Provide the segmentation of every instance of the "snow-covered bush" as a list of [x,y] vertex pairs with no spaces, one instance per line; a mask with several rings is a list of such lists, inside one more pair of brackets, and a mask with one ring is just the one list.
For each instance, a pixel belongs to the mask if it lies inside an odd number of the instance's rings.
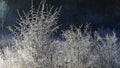
[[[88,29],[87,25],[83,32],[82,33],[81,28],[75,28],[75,30],[72,26],[69,30],[64,31],[62,36],[66,39],[63,41],[56,42],[56,41],[54,42],[59,44],[56,44],[58,52],[57,50],[58,59],[59,58],[63,59],[62,60],[58,60],[61,62],[57,62],[59,63],[57,64],[62,63],[62,65],[66,65],[62,67],[66,68],[64,67],[71,68],[79,68],[77,67],[84,68],[88,68],[92,63],[90,55],[91,57],[91,50],[90,50],[92,46],[93,43],[91,35],[89,30]],[[59,55],[62,54],[61,56]]]
[[51,44],[51,40],[49,39],[53,32],[54,31],[58,28],[56,25],[57,20],[59,13],[60,8],[54,9],[54,7],[50,7],[43,2],[42,1],[37,10],[35,10],[33,5],[32,3],[31,10],[27,13],[26,13],[23,11],[24,16],[21,16],[18,10],[18,13],[20,18],[17,24],[18,24],[18,26],[14,26],[14,28],[10,28],[11,31],[13,35],[13,38],[10,40],[13,40],[13,46],[9,46],[2,49],[1,50],[1,54],[0,56],[1,60],[0,68],[39,68],[37,67],[44,68],[50,68],[51,66],[51,58],[50,54],[51,48],[50,50]]
[[87,25],[86,28],[85,27],[83,31],[81,27],[79,28],[75,28],[71,27],[71,28],[63,32],[63,35],[62,35],[65,40],[63,41],[54,41],[54,48],[56,49],[54,53],[55,57],[54,58],[54,62],[52,63],[56,64],[61,67],[66,68],[66,67],[69,68],[119,68],[120,65],[119,60],[120,59],[119,56],[119,49],[120,49],[118,45],[119,45],[118,42],[119,42],[117,37],[116,36],[114,32],[111,34],[107,34],[104,36],[99,35],[99,33],[97,32],[92,33],[89,29],[89,28]]
[[111,34],[107,34],[103,37],[99,36],[99,34],[96,34],[96,39],[93,40],[95,40],[94,43],[95,45],[93,49],[94,53],[94,57],[97,57],[97,59],[95,63],[96,67],[99,68],[97,67],[101,68],[105,68],[103,67],[108,68],[119,68],[120,63],[119,62],[119,49],[120,49],[118,45],[118,39],[115,34],[114,31],[111,36]]

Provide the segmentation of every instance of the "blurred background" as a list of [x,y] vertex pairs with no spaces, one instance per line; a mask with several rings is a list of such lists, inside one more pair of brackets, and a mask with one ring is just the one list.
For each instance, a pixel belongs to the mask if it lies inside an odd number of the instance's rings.
[[[90,24],[92,28],[92,30],[98,30],[98,28],[114,30],[120,30],[120,0],[46,0],[47,4],[52,5],[56,7],[58,7],[62,6],[62,7],[59,18],[58,24],[62,24],[63,25],[59,28],[63,30],[69,29],[67,28],[71,25],[80,26],[81,24],[85,24],[90,23]],[[15,24],[16,20],[17,17],[18,19],[17,9],[21,10],[19,11],[25,10],[26,12],[29,11],[31,3],[31,0],[0,0],[0,23],[2,24],[0,24],[2,31],[4,28],[4,32],[7,32],[7,28],[4,26],[11,26]],[[40,0],[34,0],[35,9],[36,8],[37,8],[39,4],[42,1]]]

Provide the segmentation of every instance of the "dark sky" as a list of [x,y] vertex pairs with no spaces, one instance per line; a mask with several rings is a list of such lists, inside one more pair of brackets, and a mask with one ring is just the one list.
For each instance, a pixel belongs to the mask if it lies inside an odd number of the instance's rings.
[[[120,0],[46,0],[48,5],[54,5],[56,7],[62,6],[61,12],[60,14],[62,15],[58,16],[61,18],[59,18],[59,22],[57,23],[62,24],[63,24],[62,28],[65,29],[70,25],[74,25],[78,26],[82,24],[91,23],[91,26],[92,24],[93,28],[97,28],[102,26],[112,28],[120,29]],[[7,3],[10,10],[8,12],[7,23],[11,24],[15,23],[17,15],[16,9],[28,11],[30,8],[30,2],[32,1],[28,0],[6,0]],[[34,4],[37,8],[38,4],[39,6],[40,0],[34,0]]]

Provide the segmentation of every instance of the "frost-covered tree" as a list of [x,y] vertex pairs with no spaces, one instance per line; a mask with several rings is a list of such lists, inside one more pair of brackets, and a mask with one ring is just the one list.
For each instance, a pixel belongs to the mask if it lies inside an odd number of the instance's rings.
[[49,7],[49,6],[44,3],[46,2],[41,2],[41,3],[36,11],[34,8],[33,1],[32,2],[31,10],[27,13],[26,13],[23,11],[24,16],[21,16],[19,12],[18,13],[20,18],[17,24],[18,24],[18,26],[14,26],[14,28],[10,28],[11,31],[13,35],[12,41],[13,39],[13,46],[9,46],[4,48],[5,49],[1,49],[1,65],[0,67],[9,68],[34,68],[38,67],[43,68],[52,68],[51,61],[52,60],[50,54],[51,56],[51,40],[49,39],[53,32],[54,31],[58,28],[57,27],[56,25],[55,27],[59,13],[60,8],[54,9],[54,7]]
[[7,15],[8,11],[8,6],[5,0],[0,0],[0,18],[1,26],[0,27],[3,32],[3,29]]

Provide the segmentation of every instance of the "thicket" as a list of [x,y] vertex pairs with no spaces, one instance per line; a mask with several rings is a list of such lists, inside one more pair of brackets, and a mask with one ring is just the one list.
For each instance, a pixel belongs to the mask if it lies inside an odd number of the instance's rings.
[[[20,26],[14,26],[14,28],[11,27],[9,28],[13,35],[14,36],[10,39],[9,40],[8,38],[6,43],[0,42],[0,45],[4,46],[4,47],[0,49],[0,68],[118,68],[120,67],[119,48],[119,41],[114,32],[111,34],[105,34],[105,36],[101,36],[97,31],[93,33],[89,30],[89,26],[87,24],[83,31],[81,28],[81,25],[79,28],[73,27],[71,25],[70,29],[69,29],[65,31],[61,34],[62,38],[61,40],[54,40],[49,37],[53,37],[54,30],[55,32],[59,27],[59,25],[57,25],[58,16],[61,8],[55,8],[51,6],[50,7],[42,1],[37,10],[34,9],[34,5],[32,3],[31,10],[27,13],[26,14],[23,10],[23,13],[25,15],[21,16],[18,10],[18,13],[19,17],[20,17],[17,24]],[[1,39],[0,41],[5,41],[7,40]]]

